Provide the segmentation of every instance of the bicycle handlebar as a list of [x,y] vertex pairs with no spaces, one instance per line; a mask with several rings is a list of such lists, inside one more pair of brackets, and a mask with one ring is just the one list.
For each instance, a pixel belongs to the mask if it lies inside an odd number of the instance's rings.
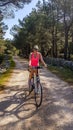
[[42,69],[43,67],[42,66],[38,66],[36,67],[34,66],[30,68],[35,69]]

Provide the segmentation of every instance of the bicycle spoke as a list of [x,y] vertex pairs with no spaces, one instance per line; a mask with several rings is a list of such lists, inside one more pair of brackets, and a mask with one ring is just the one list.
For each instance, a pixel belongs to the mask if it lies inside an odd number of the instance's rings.
[[35,98],[36,106],[39,107],[41,105],[42,101],[42,87],[40,83],[38,81],[35,91],[36,89],[35,94]]

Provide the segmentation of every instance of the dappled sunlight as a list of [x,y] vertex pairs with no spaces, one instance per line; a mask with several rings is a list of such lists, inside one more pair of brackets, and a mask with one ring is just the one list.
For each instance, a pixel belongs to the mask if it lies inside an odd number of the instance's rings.
[[[73,130],[71,129],[67,129],[65,128],[72,127],[73,129],[73,98],[72,87],[63,81],[62,81],[54,75],[46,70],[46,69],[41,70],[40,73],[40,78],[43,89],[43,101],[41,106],[39,107],[41,108],[36,109],[34,97],[34,93],[32,92],[29,96],[28,87],[28,71],[25,70],[27,69],[20,68],[20,69],[16,67],[10,81],[6,87],[8,88],[3,91],[5,92],[0,95],[0,130],[11,130],[9,129],[14,130],[18,129],[19,130],[41,130],[63,130],[64,127],[64,130]],[[16,60],[17,64],[21,63]],[[21,59],[22,65],[23,63]],[[20,67],[24,67],[23,65]]]
[[[6,125],[8,125],[10,123],[17,122],[18,120],[18,118],[17,117],[13,115],[8,115],[10,116],[6,116],[2,119],[1,119],[0,123],[0,127]],[[13,121],[13,119],[14,119],[14,120]]]
[[50,117],[50,119],[55,120],[57,121],[55,122],[57,126],[60,126],[61,127],[65,125],[71,124],[73,121],[72,113],[64,111],[65,110],[61,110],[59,113],[53,114],[54,115]]
[[14,93],[13,90],[11,91],[9,95],[6,96],[7,95],[2,95],[4,96],[1,100],[0,105],[0,121],[1,119],[0,126],[2,126],[7,125],[11,123],[23,120],[31,117],[36,111],[36,109],[32,95],[30,98],[27,94],[28,94],[27,91],[28,93],[27,89],[23,89],[25,90],[23,92],[22,89],[17,89],[17,91],[14,90]]
[[[27,117],[28,116],[29,118],[29,115],[32,115],[32,110],[35,111],[35,105],[31,104],[27,104],[25,108],[25,106],[22,108],[20,110],[18,114],[18,117],[21,119],[23,119]],[[31,108],[32,108],[32,109],[31,110]]]
[[11,111],[17,107],[19,105],[17,104],[12,104],[4,110],[7,111],[5,112]]
[[[45,103],[44,108],[46,104],[46,109],[48,104],[48,108],[47,112],[48,111],[46,116],[48,116],[48,124],[50,119],[52,123],[53,120],[53,126],[54,124],[57,130],[58,127],[58,130],[61,128],[65,127],[63,126],[68,126],[68,125],[70,126],[73,122],[73,116],[72,118],[73,112],[73,99],[72,88],[71,90],[72,86],[69,86],[66,82],[62,81],[56,76],[49,72],[49,74],[48,74],[47,70],[45,74],[45,72],[44,70],[42,74],[41,72],[41,78],[43,85],[47,88],[49,92],[48,91],[48,95],[44,94],[45,98],[44,101],[45,102],[44,105]],[[47,93],[46,89],[45,92],[46,93]],[[47,99],[46,97],[47,95],[48,97]]]
[[[22,70],[18,71],[18,74],[16,74],[16,71],[12,76],[12,80],[11,78],[9,86],[12,85],[10,86],[20,85],[18,84],[24,85],[25,82],[28,83],[28,71],[24,72],[26,71],[20,71]],[[26,72],[26,76],[25,74]]]

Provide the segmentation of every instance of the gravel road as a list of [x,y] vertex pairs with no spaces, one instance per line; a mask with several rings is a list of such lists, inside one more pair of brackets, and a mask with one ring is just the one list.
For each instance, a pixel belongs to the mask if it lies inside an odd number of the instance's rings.
[[28,96],[28,73],[27,68],[28,62],[25,60],[18,58],[20,57],[15,57],[14,59],[16,63],[16,66],[13,72],[13,74],[3,93],[0,94],[0,130],[73,130],[73,86],[70,85],[63,81],[53,74],[46,69],[40,70],[40,77],[43,88],[43,101],[41,107],[38,109],[36,109],[33,91],[30,96],[29,94]]

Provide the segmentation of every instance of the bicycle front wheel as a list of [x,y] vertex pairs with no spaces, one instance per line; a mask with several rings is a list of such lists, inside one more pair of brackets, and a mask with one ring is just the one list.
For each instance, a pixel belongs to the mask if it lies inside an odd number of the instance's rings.
[[36,106],[39,107],[41,105],[42,101],[43,94],[42,90],[42,86],[40,82],[37,82],[37,84],[35,88],[35,98]]
[[33,83],[33,79],[32,79],[30,80],[29,81],[29,94],[33,91],[34,87]]

